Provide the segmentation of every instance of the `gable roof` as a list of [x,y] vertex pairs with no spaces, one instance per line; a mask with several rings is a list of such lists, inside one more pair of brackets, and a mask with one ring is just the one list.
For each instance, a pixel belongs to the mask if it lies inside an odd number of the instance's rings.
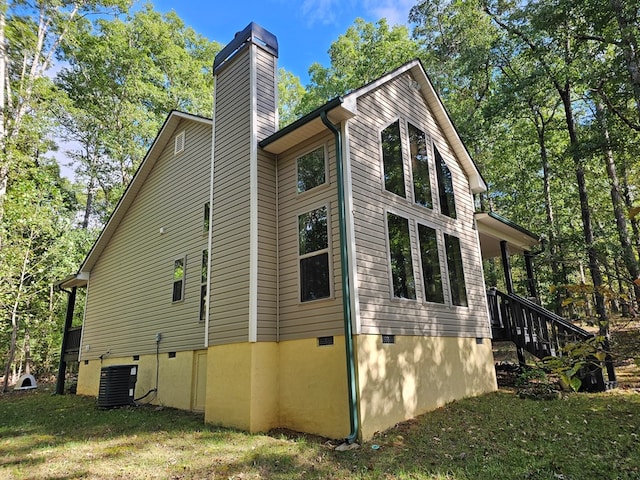
[[115,208],[105,226],[80,267],[77,274],[62,281],[60,285],[64,288],[85,285],[88,277],[85,273],[91,270],[127,212],[164,149],[173,135],[181,120],[187,120],[212,125],[212,120],[207,118],[194,115],[174,110],[169,114],[135,174]]
[[308,137],[325,129],[320,118],[322,111],[327,112],[329,119],[335,123],[352,117],[357,114],[357,99],[376,89],[395,78],[405,73],[409,72],[417,82],[419,89],[441,128],[446,138],[469,179],[471,191],[476,194],[487,190],[487,186],[479,170],[459,136],[448,113],[432,85],[420,61],[416,59],[406,64],[370,83],[343,96],[333,99],[295,122],[273,134],[260,142],[260,146],[266,151],[277,154],[281,153]]

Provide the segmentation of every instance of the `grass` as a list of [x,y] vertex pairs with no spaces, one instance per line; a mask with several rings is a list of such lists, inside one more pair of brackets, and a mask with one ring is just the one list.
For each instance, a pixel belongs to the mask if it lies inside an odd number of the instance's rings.
[[146,407],[97,410],[93,399],[76,396],[53,396],[42,387],[36,391],[0,396],[0,479],[274,479],[428,479],[452,480],[475,479],[640,479],[640,457],[638,450],[640,427],[640,394],[630,391],[618,391],[599,394],[574,394],[550,401],[522,399],[510,390],[456,402],[380,434],[354,451],[336,452],[330,442],[316,437],[278,433],[253,435],[203,424],[201,416],[179,410]]

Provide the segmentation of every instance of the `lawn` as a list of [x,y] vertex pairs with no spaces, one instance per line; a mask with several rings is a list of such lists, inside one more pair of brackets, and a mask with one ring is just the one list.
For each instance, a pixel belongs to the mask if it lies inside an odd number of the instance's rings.
[[573,394],[549,401],[522,399],[511,389],[456,402],[380,434],[354,451],[336,452],[334,443],[316,437],[291,435],[286,432],[273,432],[269,435],[253,435],[203,424],[202,416],[166,408],[146,407],[97,410],[94,399],[70,395],[54,396],[42,386],[36,391],[0,396],[0,479],[325,479],[553,479],[640,479],[640,395],[631,389],[597,394]]

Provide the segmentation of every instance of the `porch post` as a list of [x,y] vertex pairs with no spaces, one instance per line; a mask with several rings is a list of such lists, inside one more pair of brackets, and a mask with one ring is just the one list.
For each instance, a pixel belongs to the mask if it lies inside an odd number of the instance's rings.
[[510,261],[507,240],[501,240],[500,243],[502,262],[504,272],[506,288],[508,294],[513,294],[513,283],[512,278]]
[[64,390],[66,367],[65,353],[67,348],[68,332],[71,327],[72,323],[75,306],[77,287],[73,287],[71,291],[62,290],[69,294],[62,340],[59,366],[55,394],[64,395]]
[[527,278],[527,284],[530,296],[538,302],[539,300],[534,276],[532,259],[533,257],[529,251],[525,251],[524,254],[525,263]]

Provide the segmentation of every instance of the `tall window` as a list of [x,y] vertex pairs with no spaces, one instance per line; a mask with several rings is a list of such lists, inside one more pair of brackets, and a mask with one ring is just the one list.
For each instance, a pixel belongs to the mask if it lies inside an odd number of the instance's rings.
[[177,302],[184,299],[185,277],[185,256],[174,260],[173,279],[173,294],[172,298],[173,302]]
[[298,216],[299,240],[300,289],[300,297],[302,302],[330,297],[329,255],[327,206],[324,206]]
[[207,289],[208,267],[208,250],[206,249],[202,251],[201,274],[200,304],[200,311],[199,318],[201,322],[205,320],[206,315],[207,295]]
[[394,297],[412,299],[416,299],[415,284],[411,252],[411,244],[409,232],[409,224],[407,219],[388,212],[387,216],[388,236],[390,253],[391,269]]
[[326,171],[325,148],[322,146],[302,156],[297,159],[297,192],[301,193],[326,183]]
[[467,299],[461,251],[459,238],[448,234],[444,234],[448,270],[452,304],[460,306],[468,306]]
[[433,208],[432,201],[427,148],[425,133],[421,130],[409,123],[408,125],[409,139],[412,167],[413,178],[414,200],[418,204],[428,208]]
[[383,130],[381,135],[383,162],[385,190],[406,198],[404,175],[400,134],[400,122],[396,121]]
[[206,202],[204,205],[203,218],[203,233],[208,233],[209,231],[210,217],[210,202]]
[[434,151],[436,167],[437,171],[439,199],[441,213],[452,218],[456,218],[456,213],[454,193],[453,183],[451,173],[446,163],[435,146],[434,144]]
[[444,297],[442,283],[442,279],[437,242],[436,230],[419,223],[418,228],[419,243],[425,296],[426,301],[440,303],[444,303]]

